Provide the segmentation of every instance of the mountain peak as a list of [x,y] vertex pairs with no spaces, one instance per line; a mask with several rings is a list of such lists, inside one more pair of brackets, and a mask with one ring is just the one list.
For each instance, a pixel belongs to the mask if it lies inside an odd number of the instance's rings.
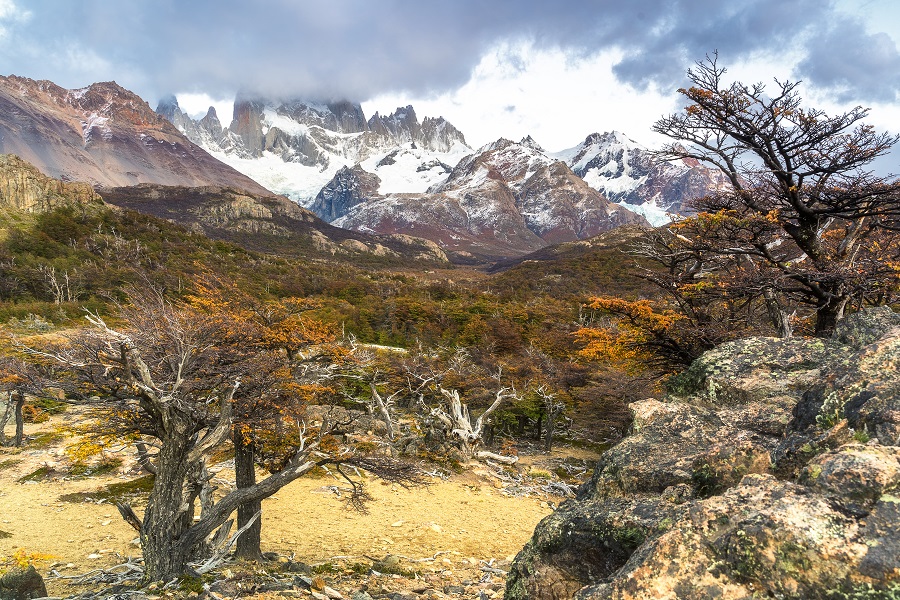
[[177,98],[174,94],[167,94],[160,98],[155,112],[170,121],[174,121],[176,111],[180,112],[180,107]]
[[527,135],[518,143],[521,145],[542,153],[546,151],[533,139],[531,135]]

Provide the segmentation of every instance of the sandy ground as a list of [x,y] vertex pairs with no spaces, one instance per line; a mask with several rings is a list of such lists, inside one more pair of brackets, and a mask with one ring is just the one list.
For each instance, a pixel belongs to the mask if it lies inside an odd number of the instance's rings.
[[[555,497],[511,497],[501,492],[501,483],[476,467],[444,480],[435,477],[431,486],[409,489],[367,478],[367,490],[373,497],[365,514],[352,510],[334,490],[347,485],[327,475],[299,479],[263,503],[263,548],[311,565],[335,560],[349,562],[380,558],[387,554],[414,560],[439,556],[438,560],[428,563],[449,572],[457,565],[479,565],[481,560],[511,560],[531,535],[537,522],[551,511]],[[18,549],[54,557],[37,565],[45,575],[51,568],[66,576],[121,563],[124,557],[140,555],[135,533],[108,502],[85,501],[77,503],[59,500],[65,494],[96,491],[110,483],[134,479],[133,462],[122,466],[126,473],[80,479],[65,477],[64,442],[46,448],[0,448],[0,486],[0,529],[10,535],[0,539],[0,558],[11,556]],[[19,483],[19,479],[42,465],[54,465],[57,474],[39,482]],[[58,416],[49,423],[27,427],[26,434],[49,430],[63,418]],[[215,476],[223,487],[234,478],[226,463]],[[63,581],[50,579],[47,586],[51,594],[66,594]],[[524,471],[547,459],[538,455],[522,462]],[[580,454],[572,449],[553,452],[558,457]],[[136,500],[135,508],[140,515],[142,504]]]

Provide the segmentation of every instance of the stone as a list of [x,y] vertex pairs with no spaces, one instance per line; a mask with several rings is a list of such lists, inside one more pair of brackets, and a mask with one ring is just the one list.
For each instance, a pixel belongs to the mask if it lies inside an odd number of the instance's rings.
[[299,573],[303,575],[311,575],[312,571],[311,567],[307,564],[302,562],[296,562],[292,561],[287,564],[286,569],[288,572],[295,573]]
[[33,565],[25,569],[16,569],[8,572],[0,576],[0,600],[29,600],[29,599],[46,597],[47,593],[43,578],[38,574]]
[[505,596],[507,600],[682,598],[693,599],[770,597],[801,598],[893,597],[900,589],[900,411],[900,317],[885,308],[850,316],[830,340],[754,338],[724,344],[705,354],[673,382],[672,391],[664,400],[646,399],[629,405],[635,419],[627,436],[601,456],[591,480],[536,527],[532,537],[510,566]]

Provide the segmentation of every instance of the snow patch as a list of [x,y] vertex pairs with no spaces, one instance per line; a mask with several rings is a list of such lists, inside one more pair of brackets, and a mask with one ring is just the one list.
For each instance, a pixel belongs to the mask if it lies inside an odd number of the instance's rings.
[[81,121],[83,143],[86,145],[92,140],[94,128],[100,128],[102,138],[109,140],[111,136],[111,132],[107,126],[109,118],[100,116],[93,112],[85,121]]
[[642,216],[654,227],[665,225],[673,221],[678,215],[668,212],[657,205],[655,201],[651,201],[643,204],[637,205],[624,202],[615,203],[624,208]]

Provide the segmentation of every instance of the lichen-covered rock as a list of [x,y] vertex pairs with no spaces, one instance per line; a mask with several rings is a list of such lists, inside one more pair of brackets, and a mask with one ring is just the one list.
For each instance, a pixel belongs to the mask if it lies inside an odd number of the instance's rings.
[[801,481],[815,490],[832,498],[834,502],[846,510],[859,514],[864,514],[887,493],[893,492],[900,487],[900,447],[892,446],[849,444],[836,451],[830,452],[817,456],[807,464],[801,475]]
[[47,593],[43,578],[38,574],[33,566],[29,566],[28,569],[17,569],[4,574],[0,578],[0,600],[27,600],[46,597]]
[[[826,497],[811,493],[802,485],[778,481],[769,475],[749,475],[736,487],[719,496],[692,503],[689,510],[665,533],[642,546],[612,580],[582,589],[576,597],[582,600],[595,599],[679,598],[687,600],[767,597],[796,598],[825,598],[832,594],[866,586],[883,587],[900,580],[900,571],[890,575],[887,570],[898,565],[896,555],[893,560],[878,551],[868,560],[873,548],[883,545],[883,532],[868,528],[861,520],[844,514],[833,507]],[[861,567],[871,564],[867,574]]]
[[703,354],[685,372],[674,379],[671,386],[676,395],[703,399],[713,405],[722,406],[766,401],[777,396],[792,395],[813,385],[819,377],[819,369],[825,362],[829,349],[824,340],[795,338],[789,339],[754,337],[725,343]]
[[579,496],[545,519],[511,568],[507,591],[508,599],[755,598],[900,598],[900,317],[885,308],[848,317],[831,340],[783,340],[761,337],[729,343],[703,355],[674,385],[674,393],[664,400],[645,400],[629,405],[635,418],[629,435],[601,457],[592,479],[580,489]]
[[556,599],[571,598],[585,583],[606,578],[622,567],[637,548],[647,540],[664,533],[686,508],[691,489],[684,487],[671,489],[659,496],[613,497],[587,502],[569,501],[539,523],[532,538],[516,558],[507,580],[506,599],[513,600],[528,598]]
[[854,352],[833,352],[819,379],[804,395],[793,411],[793,417],[787,429],[794,432],[805,432],[813,429],[824,430],[834,426],[846,418],[850,427],[864,435],[877,438],[883,445],[900,445],[900,326],[890,330],[877,340]]
[[659,493],[673,485],[686,484],[720,487],[726,482],[736,483],[748,472],[766,472],[770,463],[768,447],[774,447],[776,439],[750,431],[735,428],[725,423],[716,412],[704,407],[680,402],[665,402],[649,399],[630,404],[634,416],[633,433],[602,455],[590,484],[596,494],[647,493]]
[[855,350],[859,350],[868,345],[877,341],[893,328],[900,326],[900,315],[889,308],[884,306],[870,308],[865,311],[854,313],[839,321],[832,336],[832,340],[835,344],[846,346]]

